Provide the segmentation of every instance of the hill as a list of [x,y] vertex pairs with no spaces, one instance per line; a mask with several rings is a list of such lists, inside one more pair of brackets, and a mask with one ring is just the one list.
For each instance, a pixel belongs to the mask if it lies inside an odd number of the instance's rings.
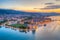
[[60,14],[59,13],[55,13],[53,12],[49,13],[37,12],[27,12],[15,10],[7,9],[0,9],[0,15],[9,14],[14,14],[25,15],[29,15],[34,16],[32,15],[39,16],[60,16]]

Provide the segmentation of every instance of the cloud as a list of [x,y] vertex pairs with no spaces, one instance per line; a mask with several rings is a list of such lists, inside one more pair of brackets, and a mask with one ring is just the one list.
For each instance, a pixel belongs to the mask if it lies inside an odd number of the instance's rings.
[[55,3],[53,3],[45,3],[45,5],[51,5]]
[[33,8],[36,9],[46,10],[49,9],[59,9],[60,7],[60,5],[49,5],[43,8]]
[[54,0],[56,1],[60,1],[60,0]]

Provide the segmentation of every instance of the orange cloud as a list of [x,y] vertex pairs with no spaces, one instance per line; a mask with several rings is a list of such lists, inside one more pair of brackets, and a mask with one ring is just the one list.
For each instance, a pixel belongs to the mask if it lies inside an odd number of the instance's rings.
[[53,12],[60,13],[60,9],[52,9],[50,10],[26,10],[24,11],[31,12]]
[[11,9],[20,10],[28,12],[55,12],[60,13],[60,9],[43,9],[45,10],[38,9],[34,9],[31,7],[15,7]]
[[49,9],[51,10],[47,9],[49,10],[41,10],[41,12],[55,12],[60,13],[60,9]]

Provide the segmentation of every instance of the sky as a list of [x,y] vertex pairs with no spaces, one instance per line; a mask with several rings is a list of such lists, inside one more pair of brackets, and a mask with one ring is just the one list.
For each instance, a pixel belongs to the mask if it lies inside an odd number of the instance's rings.
[[60,0],[0,0],[0,8],[6,9],[10,9],[19,10],[32,12],[60,12]]

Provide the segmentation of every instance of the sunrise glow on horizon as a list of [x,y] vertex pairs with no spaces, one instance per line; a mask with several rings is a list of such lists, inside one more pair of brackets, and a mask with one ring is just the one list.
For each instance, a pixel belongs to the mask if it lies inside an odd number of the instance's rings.
[[60,3],[59,2],[60,0],[0,0],[0,8],[6,9],[10,9],[19,10],[30,12],[59,12],[60,14]]

